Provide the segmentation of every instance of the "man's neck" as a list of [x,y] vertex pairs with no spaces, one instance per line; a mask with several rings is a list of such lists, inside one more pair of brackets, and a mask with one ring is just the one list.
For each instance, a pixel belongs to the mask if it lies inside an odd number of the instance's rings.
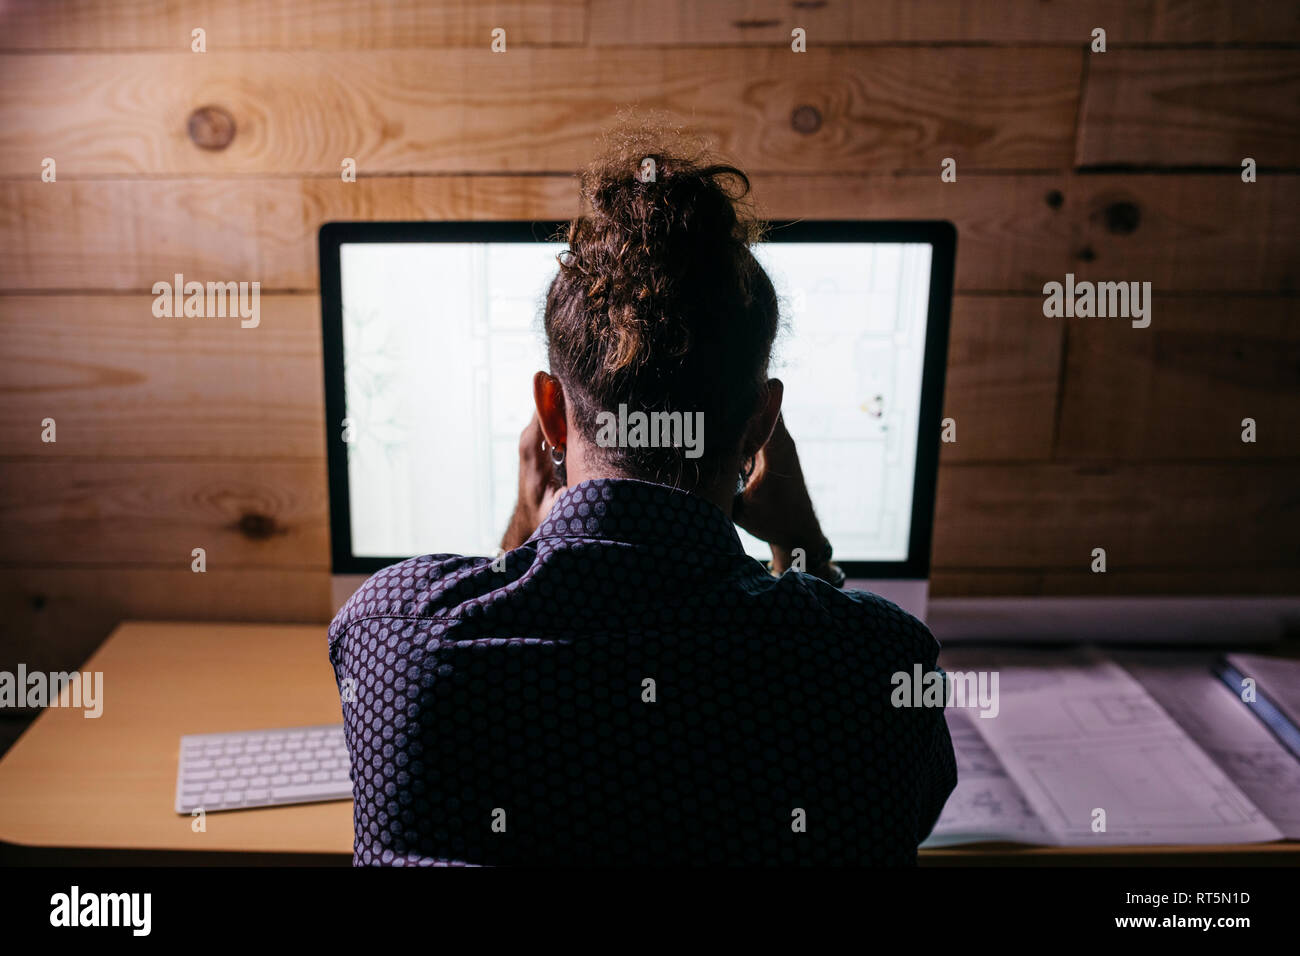
[[[713,480],[709,485],[694,489],[682,489],[708,501],[724,513],[728,518],[732,517],[735,488],[735,481],[722,478]],[[584,463],[579,463],[579,468],[566,468],[567,486],[572,487],[584,481],[602,479],[630,479],[654,482],[654,479],[614,471],[608,468],[587,469]]]

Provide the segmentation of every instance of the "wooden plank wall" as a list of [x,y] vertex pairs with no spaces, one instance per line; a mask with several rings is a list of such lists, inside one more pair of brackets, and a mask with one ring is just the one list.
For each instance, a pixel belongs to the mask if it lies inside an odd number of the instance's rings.
[[[1005,1],[557,0],[349,2],[10,0],[0,21],[0,664],[73,667],[119,618],[326,621],[328,548],[315,232],[328,219],[560,218],[577,209],[572,175],[619,108],[666,110],[701,128],[754,175],[757,200],[771,217],[948,218],[961,230],[946,414],[957,420],[958,442],[942,447],[933,590],[937,595],[1295,593],[1300,589],[1300,334],[1295,317],[1300,186],[1300,31],[1296,4],[1191,0]],[[242,331],[235,320],[157,320],[151,315],[151,285],[181,272],[190,278],[262,282],[261,327]],[[1043,317],[1041,286],[1073,272],[1079,279],[1151,281],[1153,324]],[[1107,548],[1108,573],[1089,572],[1092,548]],[[208,573],[190,573],[193,547],[207,548]],[[1257,443],[1239,440],[1244,417],[1257,419]],[[792,28],[807,30],[807,53],[790,51]],[[40,442],[45,417],[57,419],[57,444]],[[1258,182],[1242,183],[1242,158],[1257,160]],[[944,157],[957,160],[957,182],[939,181]],[[1107,52],[1088,49],[1094,27],[1107,30]],[[190,52],[192,29],[206,30],[207,53]],[[341,182],[343,158],[356,159],[359,181]],[[506,29],[506,53],[489,51],[495,27]],[[43,158],[57,161],[57,181],[41,181]]]

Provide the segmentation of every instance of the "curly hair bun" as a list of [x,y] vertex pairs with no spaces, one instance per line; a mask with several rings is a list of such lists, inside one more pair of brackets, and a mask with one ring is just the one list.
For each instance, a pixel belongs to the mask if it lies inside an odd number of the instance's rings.
[[[703,149],[680,132],[652,126],[619,129],[609,136],[606,150],[580,177],[582,213],[569,224],[559,272],[547,295],[546,328],[552,368],[586,414],[623,405],[644,410],[693,410],[706,412],[716,443],[741,438],[734,422],[748,420],[764,377],[777,322],[775,293],[748,247],[761,237],[762,226],[749,207],[750,179],[737,167],[708,160]],[[666,455],[611,454],[639,476],[662,479],[673,464],[671,450]]]

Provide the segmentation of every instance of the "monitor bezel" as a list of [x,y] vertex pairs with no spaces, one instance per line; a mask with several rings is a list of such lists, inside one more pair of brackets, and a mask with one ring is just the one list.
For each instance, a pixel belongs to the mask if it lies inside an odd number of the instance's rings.
[[[766,238],[786,242],[874,242],[925,243],[932,246],[932,256],[908,555],[901,561],[837,561],[850,579],[925,579],[929,575],[955,260],[956,228],[948,221],[782,220],[769,222]],[[326,437],[332,574],[370,574],[412,556],[377,557],[353,555],[346,445],[341,426],[346,410],[342,325],[340,246],[353,243],[517,242],[564,241],[565,221],[460,221],[414,222],[353,221],[323,223],[318,233]]]

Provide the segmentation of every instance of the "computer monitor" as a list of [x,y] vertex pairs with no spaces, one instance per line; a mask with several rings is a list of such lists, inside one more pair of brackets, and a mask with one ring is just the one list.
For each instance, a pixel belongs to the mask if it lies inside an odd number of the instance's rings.
[[[546,289],[558,270],[563,222],[349,222],[324,224],[319,235],[334,604],[340,605],[370,572],[421,553],[496,554],[516,500],[519,434],[533,413],[532,375],[549,367],[541,323]],[[783,415],[796,444],[818,517],[851,586],[874,590],[923,618],[925,613],[956,232],[945,222],[774,221],[754,252],[777,288],[782,319],[769,372],[785,382]],[[746,551],[762,560],[771,556],[766,544],[740,532]]]

